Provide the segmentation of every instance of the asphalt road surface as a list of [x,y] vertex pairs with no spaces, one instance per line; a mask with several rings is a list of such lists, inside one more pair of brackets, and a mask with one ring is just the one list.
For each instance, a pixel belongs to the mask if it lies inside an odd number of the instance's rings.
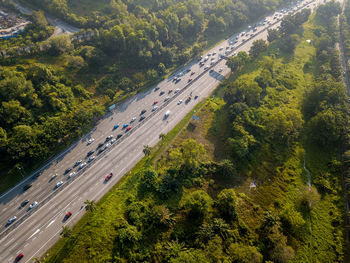
[[[0,232],[9,229],[9,233],[0,237],[0,262],[13,262],[18,253],[24,253],[23,262],[29,262],[33,257],[40,256],[59,239],[61,230],[63,225],[73,225],[78,221],[85,211],[82,207],[85,200],[98,200],[128,171],[143,157],[143,145],[154,146],[159,140],[159,134],[168,132],[175,127],[198,102],[211,94],[220,82],[231,71],[225,65],[225,60],[219,61],[219,54],[224,54],[227,49],[232,52],[249,51],[253,41],[267,38],[267,22],[256,29],[255,35],[248,40],[247,36],[238,34],[226,41],[222,42],[202,56],[215,52],[215,60],[217,64],[205,71],[204,66],[200,67],[198,61],[194,61],[152,89],[144,93],[136,95],[114,109],[112,113],[101,120],[93,131],[68,149],[56,159],[50,162],[40,176],[35,179],[28,179],[0,197]],[[28,206],[35,201],[40,203],[53,193],[56,183],[61,180],[67,185],[47,202],[37,209],[33,209],[33,213],[14,229],[6,225],[7,220],[13,216],[17,216],[17,221],[24,215],[28,213]],[[96,152],[91,155],[99,159],[92,162],[90,166],[80,175],[68,180],[68,174],[64,175],[66,168],[72,168],[75,172],[79,167],[73,168],[75,162],[81,159],[87,162],[86,155],[91,149]],[[125,138],[127,133],[122,127],[127,122],[132,128],[139,124],[140,113],[144,108],[147,112],[143,116],[150,116],[155,101],[159,101],[155,105],[161,107],[167,95],[170,101],[162,110],[155,111],[155,115],[145,121],[139,128],[130,130],[131,135]],[[120,143],[116,142],[109,150],[97,156],[97,147],[99,143],[104,142],[107,136],[113,135],[115,139],[118,134],[122,134]],[[187,70],[191,70],[182,76],[180,82],[176,83],[172,80],[176,75]],[[279,11],[277,15],[278,19],[273,19],[274,15],[267,17],[267,21],[274,23],[283,16]],[[23,193],[22,186],[30,182],[33,186]],[[73,214],[65,223],[63,219],[68,210]],[[106,175],[112,171],[114,175],[107,183],[105,179]],[[27,198],[30,202],[21,209],[20,204]],[[315,4],[324,2],[318,0],[309,5],[309,8],[313,8]],[[169,118],[164,119],[165,111],[171,110]],[[92,144],[86,145],[89,138],[96,139]],[[192,83],[187,89],[182,90],[188,83],[191,77]],[[174,95],[176,88],[183,91],[178,95]],[[185,100],[192,94],[192,100],[186,104]],[[204,65],[210,65],[212,54]],[[49,180],[54,173],[59,175],[53,180]],[[113,126],[117,124],[121,126],[114,130]],[[137,119],[131,124],[130,122],[133,117]],[[238,36],[237,43],[232,44]],[[236,47],[231,51],[231,46]],[[195,101],[194,96],[199,96]],[[172,100],[172,96],[178,96]],[[249,34],[254,32],[250,29]],[[279,23],[272,26],[277,27]],[[179,105],[179,100],[183,101]],[[160,95],[161,90],[164,94]]]

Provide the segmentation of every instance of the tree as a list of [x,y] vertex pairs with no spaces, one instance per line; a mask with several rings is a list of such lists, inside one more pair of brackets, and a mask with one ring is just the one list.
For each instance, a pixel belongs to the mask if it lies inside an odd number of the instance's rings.
[[263,52],[267,49],[267,45],[265,40],[261,39],[257,40],[255,40],[252,45],[249,52],[250,56],[254,58],[258,56],[261,52]]
[[202,144],[198,144],[195,140],[191,139],[189,139],[182,143],[181,147],[175,149],[170,152],[170,160],[174,162],[175,167],[179,167],[183,164],[186,168],[191,169],[198,167],[201,161],[205,160],[205,153],[206,153],[203,145]]
[[61,235],[64,237],[70,237],[72,232],[72,230],[67,226],[62,226],[62,230]]
[[299,36],[297,34],[293,34],[285,37],[280,49],[289,54],[293,54],[294,50],[296,46],[299,42]]
[[270,43],[275,40],[279,38],[279,31],[276,29],[268,29],[268,34],[267,39],[269,43],[270,41]]
[[166,68],[164,64],[163,63],[159,63],[158,67],[158,71],[159,75],[163,75],[166,71]]
[[158,177],[157,173],[153,170],[151,169],[147,169],[141,172],[140,173],[140,177],[139,190],[141,193],[150,192],[154,192],[158,190],[159,180],[158,182]]
[[247,53],[243,51],[241,51],[235,56],[231,56],[227,59],[226,64],[231,70],[233,72],[240,70],[249,60],[249,57]]
[[161,133],[160,135],[159,133],[159,138],[162,142],[163,144],[164,142],[164,141],[166,137],[167,136],[163,133]]
[[183,199],[182,204],[182,208],[188,210],[188,214],[190,218],[202,220],[203,219],[208,215],[210,208],[212,204],[212,200],[208,194],[204,191],[202,190],[198,190],[191,193]]
[[225,178],[234,178],[237,173],[237,172],[233,163],[229,160],[225,159],[225,160],[220,161],[217,166],[216,170],[216,174],[220,175],[218,176],[222,176]]
[[216,205],[218,209],[221,216],[225,219],[229,221],[236,220],[237,218],[237,214],[236,210],[237,208],[237,197],[235,191],[232,189],[223,189],[219,194],[217,198]]
[[84,202],[86,211],[88,211],[92,212],[96,210],[96,208],[97,210],[96,205],[94,200],[88,200],[88,199]]
[[69,35],[63,34],[64,35],[57,36],[50,39],[50,46],[51,44],[50,52],[54,55],[59,55],[64,53],[72,49],[73,47],[72,42],[71,44],[71,39]]
[[144,145],[143,152],[144,154],[147,158],[148,161],[149,156],[151,153],[152,148],[150,146],[146,145]]
[[314,186],[308,186],[304,185],[306,186],[301,187],[299,197],[298,202],[302,210],[308,213],[317,206],[320,199],[320,196],[317,190]]
[[238,243],[234,243],[230,245],[228,249],[228,253],[232,261],[232,262],[249,263],[260,263],[263,261],[263,257],[258,251],[255,247],[242,244]]

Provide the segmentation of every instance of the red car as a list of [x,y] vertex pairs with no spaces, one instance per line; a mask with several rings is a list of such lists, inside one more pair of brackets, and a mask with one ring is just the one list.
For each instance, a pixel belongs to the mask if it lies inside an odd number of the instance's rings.
[[126,132],[127,131],[131,130],[131,126],[129,126],[126,128]]
[[105,179],[105,181],[108,181],[112,178],[113,174],[114,173],[111,173],[107,175]]
[[15,262],[18,262],[25,256],[21,253],[19,254],[18,255],[15,259]]
[[192,78],[188,79],[188,82],[191,82],[192,80]]
[[153,104],[154,105],[158,103],[158,101],[154,101]]
[[168,91],[168,95],[169,94],[174,91],[171,89]]
[[194,70],[192,73],[191,71],[191,76],[195,74]]
[[72,214],[73,213],[69,212],[65,215],[64,220],[67,220]]

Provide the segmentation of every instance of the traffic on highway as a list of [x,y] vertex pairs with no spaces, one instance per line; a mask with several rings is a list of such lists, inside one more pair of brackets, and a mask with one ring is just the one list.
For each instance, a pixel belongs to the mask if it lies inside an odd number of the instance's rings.
[[193,61],[147,92],[138,94],[118,106],[96,125],[95,129],[49,162],[45,168],[37,172],[0,197],[0,224],[0,262],[29,261],[32,257],[40,255],[58,239],[63,226],[69,224],[75,224],[83,214],[84,200],[99,200],[128,171],[143,157],[142,149],[144,145],[153,146],[159,141],[159,133],[168,133],[202,99],[208,96],[230,71],[225,64],[227,56],[234,55],[241,51],[248,51],[254,40],[267,38],[267,28],[277,28],[282,18],[303,8],[313,9],[324,1],[315,1],[300,1],[289,7],[284,8],[248,27],[244,31],[237,33],[226,41],[220,43],[197,59]]

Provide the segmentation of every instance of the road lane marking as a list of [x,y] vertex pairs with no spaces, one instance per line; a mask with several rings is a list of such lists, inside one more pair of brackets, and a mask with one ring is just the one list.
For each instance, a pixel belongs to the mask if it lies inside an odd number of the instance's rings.
[[46,227],[47,228],[56,221],[55,220],[55,219],[51,221]]
[[26,239],[27,240],[28,240],[32,237],[39,232],[40,232],[40,229],[37,229],[31,236]]
[[6,246],[14,240],[14,238],[10,239],[6,244],[3,245]]

